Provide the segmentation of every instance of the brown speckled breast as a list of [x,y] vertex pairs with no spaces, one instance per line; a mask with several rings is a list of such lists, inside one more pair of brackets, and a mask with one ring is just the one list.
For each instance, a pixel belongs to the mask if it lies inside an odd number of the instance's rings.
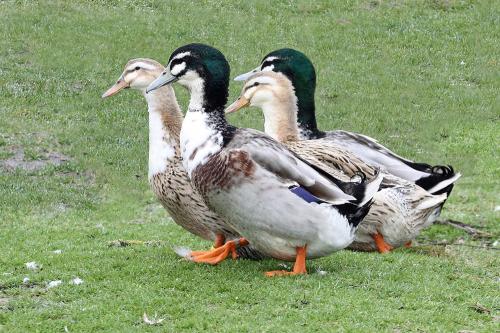
[[[208,240],[214,240],[216,233],[224,233],[227,239],[231,239],[240,237],[237,232],[231,228],[214,212],[208,208],[200,194],[194,189],[182,164],[178,149],[173,159],[169,164],[164,172],[153,175],[149,180],[153,191],[160,202],[176,223],[188,231],[198,236]],[[254,259],[260,259],[265,257],[249,246],[238,249],[238,253],[241,258]],[[219,169],[223,166],[219,164]]]
[[211,191],[226,190],[238,183],[240,179],[251,177],[255,171],[255,166],[248,153],[241,150],[230,150],[228,153],[220,152],[209,157],[206,163],[198,166],[194,171],[192,177],[193,183],[200,194],[206,197],[207,193]]

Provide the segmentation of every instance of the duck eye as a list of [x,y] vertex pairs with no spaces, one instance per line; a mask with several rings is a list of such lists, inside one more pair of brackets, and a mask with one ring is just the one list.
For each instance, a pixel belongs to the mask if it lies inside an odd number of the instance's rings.
[[139,66],[135,67],[135,69],[136,71],[142,69],[140,68],[142,67]]
[[244,90],[246,91],[254,87],[256,87],[260,85],[260,82],[256,82],[251,85],[246,87],[245,88]]
[[248,89],[259,86],[261,84],[258,82],[253,83],[251,86],[250,86],[246,89]]

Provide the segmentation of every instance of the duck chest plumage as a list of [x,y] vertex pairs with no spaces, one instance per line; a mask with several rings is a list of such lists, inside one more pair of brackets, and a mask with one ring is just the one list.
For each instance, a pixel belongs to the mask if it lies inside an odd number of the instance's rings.
[[243,151],[234,150],[229,152],[219,152],[209,157],[204,165],[199,165],[194,171],[192,175],[192,180],[195,186],[202,195],[206,198],[209,193],[213,191],[217,192],[229,190],[233,185],[238,185],[245,179],[249,180],[255,172],[255,165],[247,152]]
[[149,180],[151,188],[159,201],[172,217],[176,223],[180,225],[188,231],[205,239],[214,239],[213,230],[219,229],[231,236],[234,232],[226,228],[218,221],[220,217],[214,213],[207,207],[199,193],[195,192],[182,165],[180,156],[176,153],[173,163],[170,163],[163,172],[157,173],[151,176]]

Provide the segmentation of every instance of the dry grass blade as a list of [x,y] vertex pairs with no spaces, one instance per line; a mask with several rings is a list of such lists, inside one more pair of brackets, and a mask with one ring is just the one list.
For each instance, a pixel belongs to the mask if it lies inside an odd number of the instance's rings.
[[125,247],[135,245],[158,246],[162,246],[162,241],[156,240],[147,241],[137,240],[125,240],[117,239],[119,240],[115,240],[108,242],[108,246],[111,247]]
[[492,311],[481,304],[480,303],[476,303],[476,304],[472,306],[473,309],[479,313],[488,314],[492,313],[490,312]]
[[449,219],[445,219],[447,220],[439,220],[435,222],[438,224],[452,226],[452,227],[463,230],[464,231],[475,238],[490,238],[493,236],[492,235],[486,232],[479,230],[478,228],[465,223]]

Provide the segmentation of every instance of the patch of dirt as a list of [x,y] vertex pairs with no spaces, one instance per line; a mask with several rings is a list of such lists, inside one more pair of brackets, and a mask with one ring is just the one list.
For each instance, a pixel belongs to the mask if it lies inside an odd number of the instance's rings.
[[11,152],[14,155],[9,158],[4,160],[0,160],[0,168],[9,171],[14,171],[17,169],[21,169],[27,171],[36,171],[44,168],[49,165],[58,166],[68,161],[70,161],[70,157],[58,152],[54,151],[49,151],[41,152],[41,159],[29,160],[25,158],[25,152],[23,147],[19,146],[11,146],[6,148],[6,150]]
[[362,8],[366,10],[374,10],[378,8],[382,3],[382,0],[371,0],[362,4],[361,7]]
[[4,296],[0,296],[0,310],[8,310],[8,305],[11,298],[8,298]]
[[476,311],[476,312],[485,314],[489,314],[493,311],[491,309],[487,308],[483,305],[479,303],[477,303],[474,305],[470,307]]
[[86,170],[88,171],[78,172],[71,171],[69,172],[56,172],[55,175],[61,177],[70,177],[78,180],[88,185],[89,184],[95,184],[95,180],[96,178],[95,174],[91,171]]
[[351,21],[347,19],[341,18],[336,21],[336,23],[340,25],[347,25],[352,24],[352,21]]

